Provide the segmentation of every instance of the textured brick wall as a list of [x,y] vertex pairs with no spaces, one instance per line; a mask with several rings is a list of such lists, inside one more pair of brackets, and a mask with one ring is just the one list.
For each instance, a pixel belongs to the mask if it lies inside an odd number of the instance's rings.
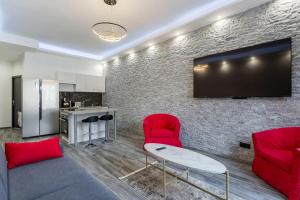
[[[119,109],[118,122],[118,128],[128,130],[128,134],[142,134],[142,119],[149,114],[159,112],[168,112],[180,117],[182,124],[182,139],[184,146],[205,150],[216,154],[228,156],[243,160],[250,161],[253,155],[252,150],[245,150],[238,147],[239,141],[251,142],[251,132],[277,127],[300,125],[300,0],[278,0],[273,2],[220,21],[187,34],[175,38],[135,53],[115,60],[107,64],[105,68],[107,76],[107,93],[104,99],[111,106]],[[246,100],[233,100],[228,98],[220,99],[193,99],[193,75],[192,71],[194,58],[235,49],[284,38],[292,36],[293,56],[292,76],[293,92],[292,98],[250,98]]]

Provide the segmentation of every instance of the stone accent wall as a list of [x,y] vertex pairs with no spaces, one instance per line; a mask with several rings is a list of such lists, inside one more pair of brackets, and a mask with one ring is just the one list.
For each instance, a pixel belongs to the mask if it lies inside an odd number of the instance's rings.
[[[107,92],[103,99],[112,107],[118,108],[118,128],[126,130],[128,134],[143,134],[142,127],[143,118],[148,114],[161,112],[174,114],[180,118],[182,124],[181,137],[184,146],[247,161],[251,161],[253,154],[252,150],[247,150],[239,148],[239,141],[251,142],[251,133],[276,127],[295,126],[300,126],[300,0],[278,0],[220,21],[194,31],[121,58],[116,59],[106,65],[105,69],[107,76]],[[292,97],[286,98],[249,98],[245,100],[234,100],[229,98],[217,99],[210,98],[204,99],[193,99],[193,59],[199,57],[263,43],[285,38],[292,37],[292,56],[293,60],[292,71]]]

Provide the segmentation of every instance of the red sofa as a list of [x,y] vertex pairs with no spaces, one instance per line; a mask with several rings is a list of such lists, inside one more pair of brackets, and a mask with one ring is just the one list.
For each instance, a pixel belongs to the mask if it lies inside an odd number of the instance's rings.
[[177,117],[167,114],[154,114],[147,116],[144,120],[143,125],[145,138],[144,143],[144,144],[149,143],[158,143],[170,145],[179,147],[183,147],[182,146],[179,136],[180,132],[180,123]]
[[275,188],[287,196],[289,200],[300,200],[300,127],[290,127],[286,128],[281,128],[263,131],[261,132],[255,133],[252,135],[254,147],[255,156],[254,161],[252,167],[253,172]]

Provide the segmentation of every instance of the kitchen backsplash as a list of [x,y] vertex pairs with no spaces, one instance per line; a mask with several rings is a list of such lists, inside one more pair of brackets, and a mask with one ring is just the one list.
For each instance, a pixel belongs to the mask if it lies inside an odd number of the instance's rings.
[[[60,99],[60,105],[62,104],[63,98],[66,98],[67,101],[81,102],[83,107],[94,106],[101,106],[102,104],[102,93],[81,92],[80,92],[61,92],[59,93]],[[84,101],[84,105],[83,103]],[[62,107],[61,105],[60,107]]]

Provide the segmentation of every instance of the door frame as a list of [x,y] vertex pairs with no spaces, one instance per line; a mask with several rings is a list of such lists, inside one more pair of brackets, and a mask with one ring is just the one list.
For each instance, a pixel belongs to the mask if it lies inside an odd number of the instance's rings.
[[[16,127],[13,127],[14,123],[14,102],[13,104],[14,98],[14,79],[18,78],[22,79],[22,75],[15,75],[17,76],[12,76],[12,93],[11,106],[11,110],[12,114],[11,118],[12,116],[11,123],[11,127],[14,128]],[[22,81],[21,83],[21,93],[22,91]],[[22,99],[22,94],[21,97]]]

